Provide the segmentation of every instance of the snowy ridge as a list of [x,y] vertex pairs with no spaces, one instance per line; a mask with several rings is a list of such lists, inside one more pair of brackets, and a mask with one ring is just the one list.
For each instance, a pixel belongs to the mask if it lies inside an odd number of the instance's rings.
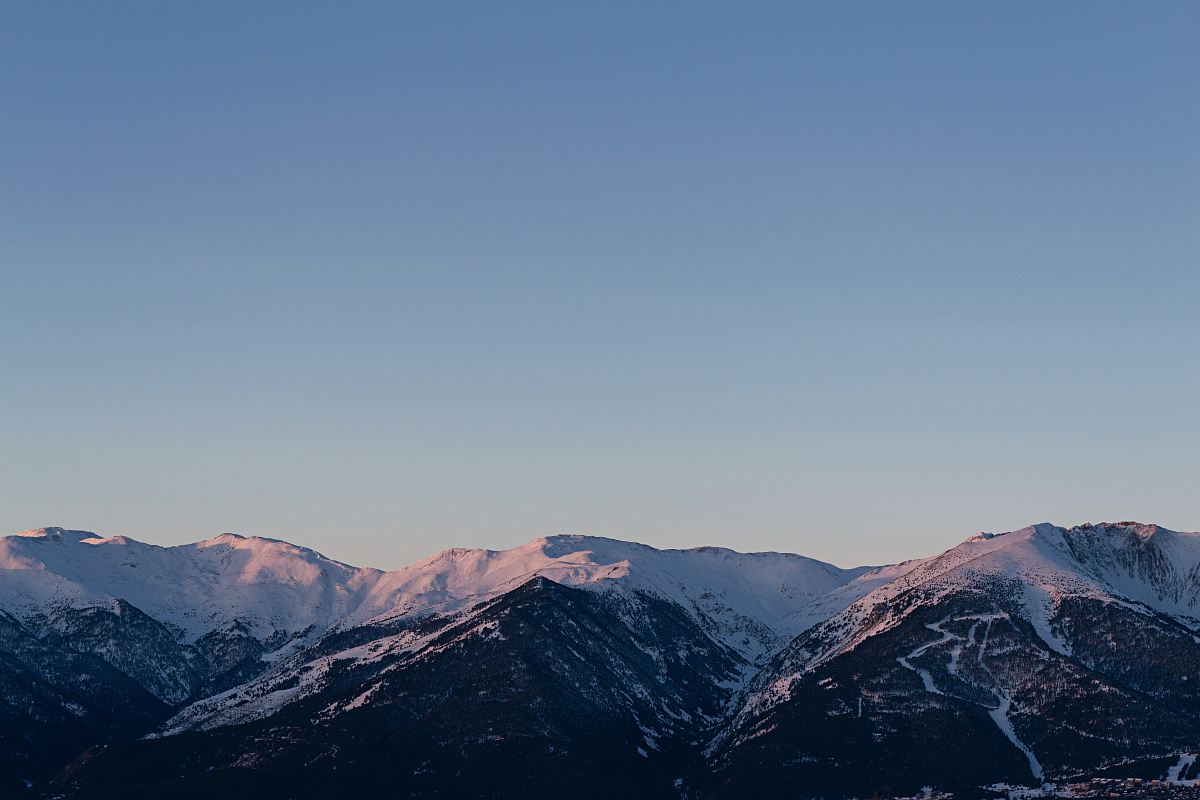
[[1045,523],[1005,534],[979,534],[938,556],[875,569],[846,569],[788,553],[744,553],[710,547],[671,551],[602,537],[559,535],[541,538],[507,551],[454,548],[391,572],[349,566],[284,541],[228,534],[187,545],[159,547],[120,536],[103,538],[89,532],[44,528],[0,538],[0,608],[20,619],[47,617],[55,608],[107,607],[118,597],[178,631],[183,642],[238,623],[263,640],[275,634],[320,633],[398,617],[457,611],[507,591],[538,575],[565,585],[604,591],[643,591],[670,599],[712,624],[715,635],[753,661],[759,659],[803,631],[827,620],[853,632],[825,653],[815,654],[814,664],[899,621],[894,617],[878,618],[874,610],[917,588],[926,599],[960,588],[984,575],[1018,580],[1025,585],[1032,620],[1054,649],[1062,649],[1045,622],[1061,595],[1116,596],[1169,614],[1195,618],[1200,607],[1200,536],[1131,522],[1062,529]]
[[192,544],[161,548],[121,536],[104,538],[88,532],[46,528],[0,538],[0,608],[23,620],[41,619],[62,608],[106,608],[119,598],[179,632],[181,641],[193,641],[211,631],[240,626],[259,639],[296,637],[285,652],[293,652],[326,631],[406,616],[454,612],[503,593],[538,575],[566,585],[605,591],[645,591],[670,599],[711,623],[714,635],[752,660],[776,650],[811,621],[810,607],[826,593],[863,573],[865,568],[847,570],[797,555],[780,553],[745,554],[721,548],[666,550],[600,537],[561,535],[540,538],[506,551],[454,548],[391,572],[345,565],[308,549],[276,540],[227,534]]
[[[1072,648],[1055,632],[1052,621],[1065,598],[1085,598],[1166,614],[1195,630],[1200,630],[1200,533],[1181,533],[1153,525],[1122,522],[1081,525],[1068,529],[1042,523],[1004,534],[978,534],[940,555],[883,569],[894,577],[818,621],[805,638],[813,643],[791,648],[769,674],[762,675],[745,699],[736,722],[742,723],[789,699],[794,682],[866,641],[896,627],[921,608],[932,606],[953,595],[990,591],[1001,585],[1019,587],[1025,617],[1049,650],[1068,656]],[[918,673],[931,693],[937,693],[927,677],[900,657],[901,665]],[[832,598],[854,592],[854,581],[830,593]]]
[[192,642],[207,633],[238,625],[259,639],[326,629],[361,604],[380,572],[341,564],[308,549],[275,540],[227,534],[192,544],[169,547],[150,545],[121,536],[104,538],[88,532],[46,528],[0,538],[0,608],[25,621],[53,616],[61,609],[109,608],[116,599],[123,600],[176,631],[181,641]]
[[643,591],[667,598],[717,624],[716,634],[752,660],[779,647],[811,622],[806,612],[827,593],[866,572],[868,568],[845,569],[798,555],[783,553],[741,553],[722,548],[706,547],[683,550],[661,550],[645,545],[600,537],[576,535],[542,537],[510,550],[451,549],[380,577],[363,606],[345,621],[350,624],[408,614],[452,611],[507,591],[538,575],[568,586],[605,591]]

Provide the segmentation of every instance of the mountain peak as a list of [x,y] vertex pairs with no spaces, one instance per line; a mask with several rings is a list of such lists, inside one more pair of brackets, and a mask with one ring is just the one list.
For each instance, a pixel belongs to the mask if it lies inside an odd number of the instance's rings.
[[1068,532],[1096,532],[1104,530],[1125,530],[1144,535],[1152,535],[1160,531],[1168,531],[1162,526],[1155,523],[1146,523],[1133,520],[1123,520],[1121,521],[1106,521],[1081,523],[1068,528],[1063,528]]
[[96,538],[96,534],[88,531],[68,529],[54,526],[25,530],[14,534],[12,536],[28,538],[43,538],[55,540],[64,540],[81,541],[85,539]]
[[1167,529],[1157,524],[1151,523],[1143,523],[1129,520],[1117,522],[1104,522],[1084,527],[1124,530],[1141,538],[1150,538],[1161,532],[1167,532]]

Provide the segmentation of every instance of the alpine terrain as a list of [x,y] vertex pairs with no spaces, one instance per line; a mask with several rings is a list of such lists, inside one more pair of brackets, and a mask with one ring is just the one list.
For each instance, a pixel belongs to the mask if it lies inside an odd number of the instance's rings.
[[1162,791],[1190,791],[1200,774],[1200,535],[1123,521],[1065,528],[1042,524],[1005,534],[977,534],[940,555],[891,566],[844,569],[797,555],[702,548],[669,551],[600,537],[553,535],[507,551],[452,549],[392,572],[353,567],[285,542],[227,534],[189,545],[167,547],[51,527],[0,538],[0,795],[16,797],[203,797],[320,798],[367,791],[374,797],[910,797],[940,792],[960,797],[1070,795],[1070,785],[1103,778],[1160,779]]

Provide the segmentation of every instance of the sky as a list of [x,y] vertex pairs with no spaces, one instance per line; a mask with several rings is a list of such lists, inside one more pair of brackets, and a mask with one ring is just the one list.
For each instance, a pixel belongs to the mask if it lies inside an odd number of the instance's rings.
[[849,566],[937,553],[976,531],[1129,518],[1197,531],[1200,436],[1200,6],[1193,3],[709,2],[155,3],[13,2],[0,9],[0,531],[59,525],[173,545],[230,531],[286,539],[352,563],[394,568],[449,546],[505,548],[554,532],[592,533],[668,547],[708,545],[797,552]]

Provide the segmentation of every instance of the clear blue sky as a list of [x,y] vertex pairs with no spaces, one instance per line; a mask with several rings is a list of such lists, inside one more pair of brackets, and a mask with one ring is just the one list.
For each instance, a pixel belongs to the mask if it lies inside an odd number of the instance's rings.
[[1181,3],[173,3],[5,3],[0,21],[0,530],[59,524],[175,544],[230,530],[286,538],[353,562],[394,567],[449,545],[503,547],[557,531],[589,532],[668,546],[712,545],[797,551],[843,564],[892,560],[938,551],[976,530],[1128,517],[1196,530],[1200,412],[1200,5]]

